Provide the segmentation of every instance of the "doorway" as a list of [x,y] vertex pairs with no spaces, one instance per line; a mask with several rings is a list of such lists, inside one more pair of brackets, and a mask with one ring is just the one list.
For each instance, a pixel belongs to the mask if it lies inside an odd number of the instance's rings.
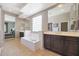
[[15,38],[15,17],[7,14],[5,14],[4,17],[5,17],[4,20],[4,29],[5,35],[5,39],[14,38]]

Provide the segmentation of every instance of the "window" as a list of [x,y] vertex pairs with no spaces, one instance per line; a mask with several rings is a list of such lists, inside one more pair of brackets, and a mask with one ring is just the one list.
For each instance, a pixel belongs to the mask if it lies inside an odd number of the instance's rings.
[[5,14],[5,22],[15,22],[15,17],[13,16],[11,16],[7,14]]
[[41,16],[34,17],[32,20],[32,31],[35,32],[42,31],[42,16],[40,15]]

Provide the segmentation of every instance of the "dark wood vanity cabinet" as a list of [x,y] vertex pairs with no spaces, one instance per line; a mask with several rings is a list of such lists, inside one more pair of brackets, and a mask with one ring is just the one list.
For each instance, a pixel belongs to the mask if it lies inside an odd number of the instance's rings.
[[63,51],[64,55],[76,56],[79,56],[79,38],[77,37],[66,37],[66,40],[63,41],[65,41],[64,48],[64,53]]
[[45,40],[44,41],[44,48],[51,50],[50,49],[50,35],[44,35],[44,39],[47,39]]
[[67,55],[72,56],[77,55],[75,56],[79,55],[79,38],[77,37],[64,36],[56,35],[52,35],[44,34],[44,45],[45,49],[48,49],[55,52],[59,53],[59,54],[67,56]]
[[51,34],[50,45],[52,47],[50,47],[52,51],[58,52],[57,51],[60,53],[62,53],[63,49],[62,50],[64,42],[63,39],[63,37],[57,36],[54,35],[53,37]]

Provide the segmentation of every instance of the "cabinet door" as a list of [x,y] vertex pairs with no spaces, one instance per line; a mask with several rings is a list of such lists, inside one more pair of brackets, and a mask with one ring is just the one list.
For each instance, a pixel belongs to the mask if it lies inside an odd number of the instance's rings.
[[65,45],[64,49],[65,47],[64,51],[64,55],[75,56],[73,55],[78,55],[78,44],[79,40],[78,42],[79,39],[74,37],[66,37],[65,44]]
[[64,41],[63,42],[64,38],[65,37],[55,35],[53,37],[52,35],[51,44],[51,50],[55,51],[62,54],[63,53],[63,49]]
[[51,50],[50,49],[50,35],[48,35],[44,34],[44,48]]

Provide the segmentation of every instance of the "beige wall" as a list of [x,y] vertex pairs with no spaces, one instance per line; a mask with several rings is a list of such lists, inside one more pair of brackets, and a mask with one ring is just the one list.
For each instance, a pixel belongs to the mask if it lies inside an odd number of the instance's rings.
[[30,21],[25,19],[16,18],[15,29],[16,34],[14,35],[17,37],[19,37],[19,32],[27,30],[30,30]]
[[[4,41],[4,11],[3,13],[2,8],[0,8],[0,45],[2,45],[3,45]],[[0,47],[1,47],[2,46],[0,46]]]

